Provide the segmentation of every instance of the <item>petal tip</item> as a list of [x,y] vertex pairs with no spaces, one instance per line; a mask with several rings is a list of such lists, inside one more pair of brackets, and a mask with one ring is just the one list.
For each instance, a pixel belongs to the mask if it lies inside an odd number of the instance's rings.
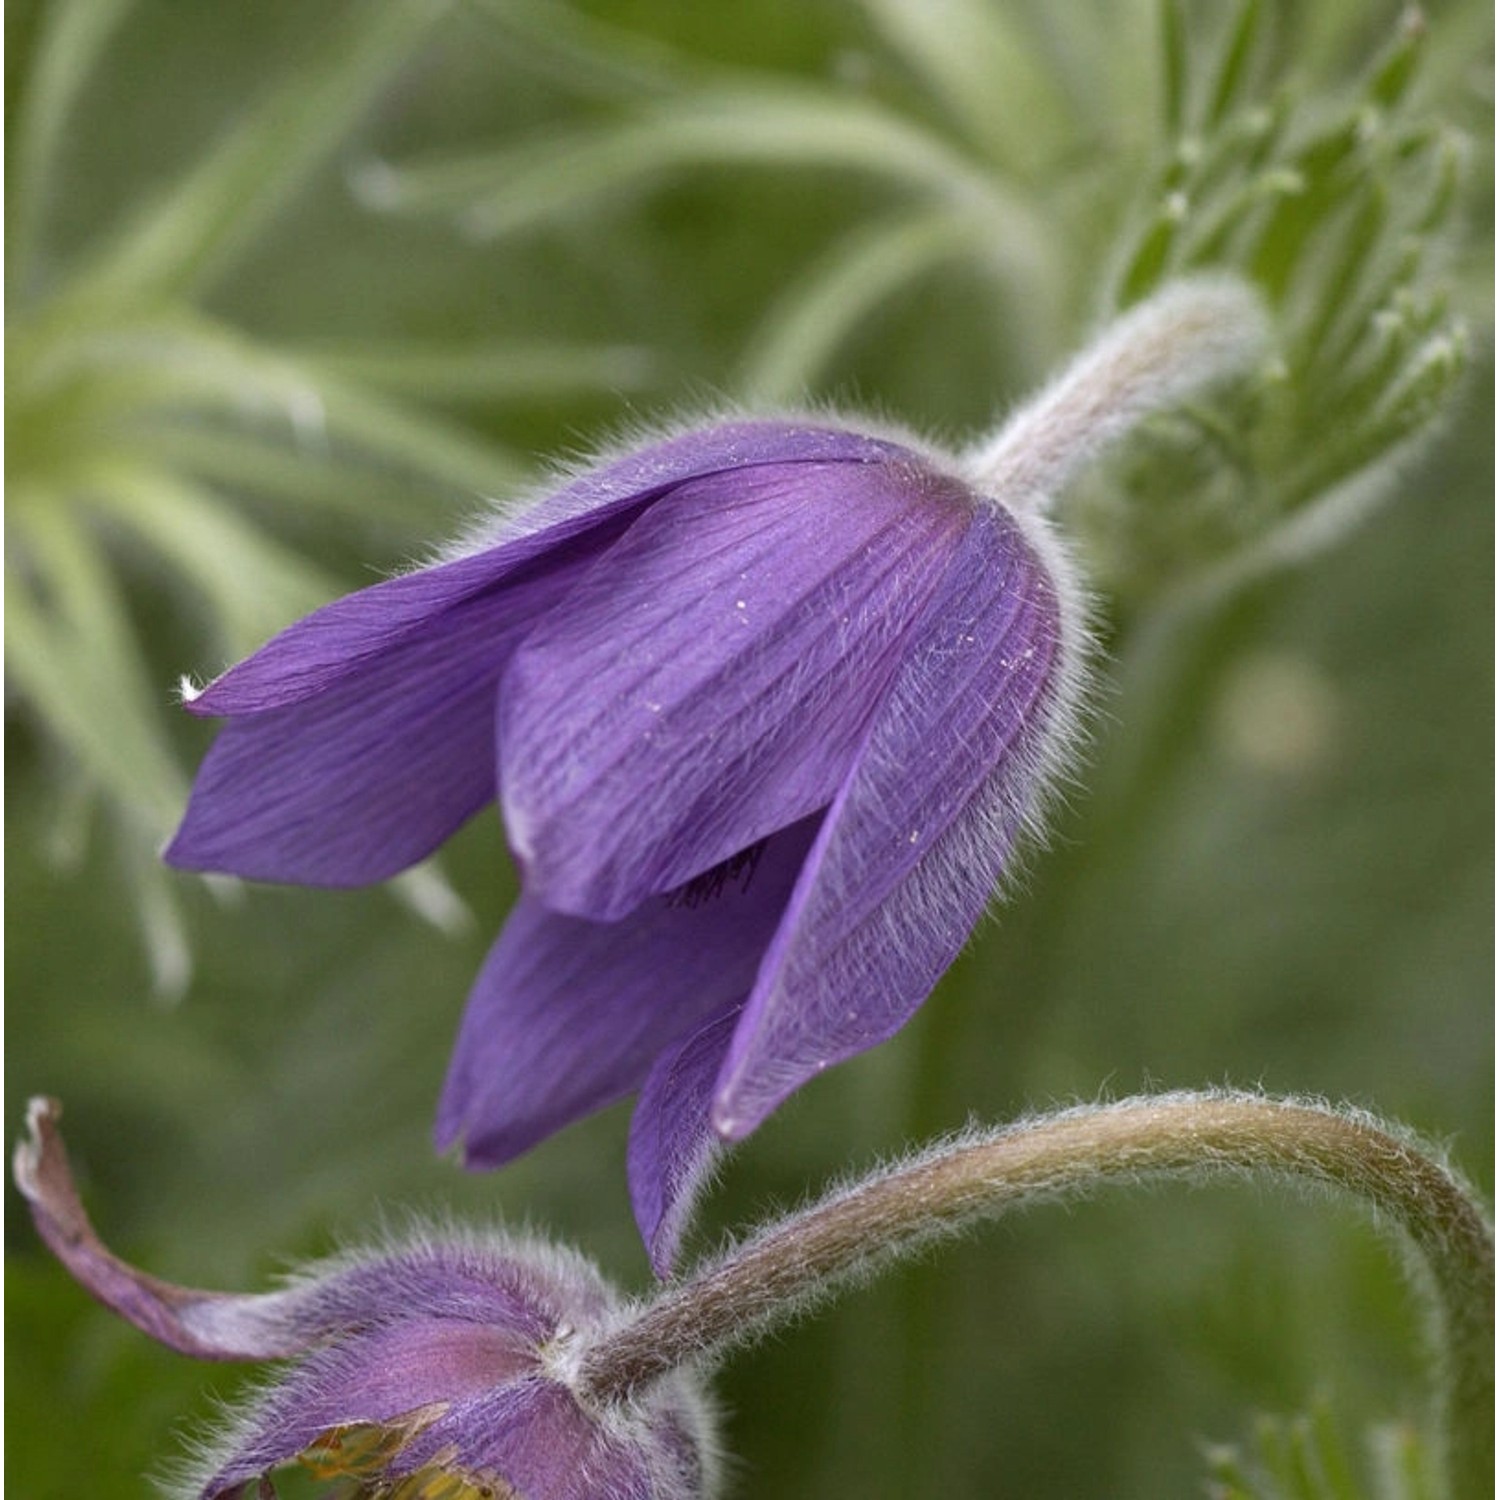
[[653,1275],[661,1282],[670,1281],[674,1276],[691,1211],[693,1194],[673,1194],[671,1183],[645,1174],[637,1161],[630,1175],[630,1188],[633,1211]]
[[18,1189],[29,1203],[36,1204],[44,1194],[43,1178],[48,1163],[55,1155],[57,1139],[57,1124],[62,1112],[61,1104],[54,1098],[38,1095],[28,1101],[26,1121],[26,1136],[18,1141],[13,1156],[13,1177]]
[[753,1099],[746,1098],[740,1077],[731,1077],[728,1081],[722,1082],[710,1106],[709,1121],[714,1134],[724,1143],[737,1143],[745,1139],[756,1130],[770,1112],[772,1108],[759,1107]]
[[725,1142],[733,1142],[742,1139],[747,1130],[744,1122],[739,1116],[736,1106],[731,1102],[721,1099],[715,1101],[711,1111],[710,1122],[715,1133]]
[[672,1279],[681,1245],[681,1234],[672,1232],[664,1220],[647,1239],[646,1244],[651,1269],[657,1280],[665,1282]]
[[231,873],[222,870],[203,855],[195,850],[184,818],[184,822],[159,851],[159,859],[171,869],[194,873]]

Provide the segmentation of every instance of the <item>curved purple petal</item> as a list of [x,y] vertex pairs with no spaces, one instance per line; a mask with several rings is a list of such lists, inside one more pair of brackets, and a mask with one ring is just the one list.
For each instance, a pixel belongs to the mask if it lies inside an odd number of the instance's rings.
[[649,900],[622,922],[603,924],[550,912],[534,898],[523,895],[480,973],[469,1000],[440,1103],[435,1135],[440,1150],[462,1138],[467,1164],[492,1167],[517,1155],[556,1129],[638,1088],[661,1049],[747,993],[766,945],[775,930],[816,830],[816,820],[807,820],[676,892]]
[[907,635],[943,576],[971,511],[965,490],[910,457],[899,464],[771,464],[683,484],[646,513],[516,651],[502,680],[498,726],[499,790],[506,825],[532,894],[556,910],[603,919],[618,918],[652,893],[668,890],[830,802],[900,661]]
[[527,569],[560,550],[592,552],[608,545],[620,528],[600,537],[598,528],[629,517],[676,485],[703,474],[773,462],[818,459],[871,463],[901,451],[892,444],[838,429],[810,428],[771,422],[727,423],[647,446],[578,477],[504,526],[495,544],[473,554],[398,576],[334,601],[285,630],[244,661],[226,671],[185,705],[198,716],[238,716],[286,707],[328,689],[361,664],[391,651],[440,615],[504,581],[524,582]]
[[628,495],[613,504],[451,561],[422,568],[378,583],[327,604],[281,632],[246,659],[226,671],[184,705],[196,716],[241,717],[287,708],[333,688],[369,662],[387,658],[415,638],[422,639],[448,614],[501,588],[521,588],[595,556],[617,538],[650,496]]
[[493,687],[518,640],[540,615],[563,600],[582,572],[658,497],[696,474],[808,457],[871,464],[897,450],[894,445],[841,430],[767,422],[729,423],[644,447],[566,485],[523,518],[504,539],[476,554],[385,581],[327,605],[285,631],[190,700],[191,713],[231,717],[201,768],[184,821],[164,857],[177,867],[313,885],[348,886],[384,879],[424,857],[495,795]]
[[912,457],[908,447],[847,428],[765,419],[738,419],[688,429],[671,436],[654,438],[604,461],[592,460],[591,467],[563,481],[538,503],[500,521],[499,538],[523,536],[630,498],[655,498],[687,480],[772,463],[811,462],[878,463]]
[[747,1135],[776,1105],[815,1074],[886,1039],[907,1021],[967,940],[1009,859],[1015,839],[1037,797],[1054,727],[1069,711],[1074,686],[1062,668],[1063,607],[1048,569],[1014,519],[996,508],[977,512],[947,578],[909,642],[901,671],[810,853],[784,920],[766,956],[720,1075],[713,1110],[715,1128],[731,1139]]
[[536,1371],[536,1350],[505,1327],[450,1318],[411,1317],[377,1324],[309,1357],[254,1413],[247,1427],[238,1434],[234,1453],[203,1483],[202,1494],[210,1500],[236,1494],[241,1486],[304,1455],[313,1463],[334,1445],[327,1440],[337,1433],[344,1448],[359,1452],[352,1432],[363,1431],[371,1457],[407,1443],[436,1411]]
[[693,1204],[724,1144],[712,1125],[709,1112],[715,1084],[743,1006],[738,1003],[720,1012],[660,1055],[645,1080],[631,1123],[627,1163],[634,1214],[656,1274],[664,1279],[673,1269]]
[[176,867],[312,885],[351,886],[388,878],[425,856],[494,797],[494,700],[500,673],[525,631],[563,598],[636,513],[627,511],[570,538],[535,538],[369,589],[328,607],[287,631],[205,692],[192,707],[236,714],[214,742],[200,769],[184,820],[163,857]]
[[465,1414],[487,1407],[491,1395],[506,1386],[528,1388],[542,1382],[540,1350],[570,1329],[600,1324],[612,1314],[617,1302],[589,1265],[563,1252],[525,1247],[513,1252],[499,1247],[421,1244],[331,1272],[294,1290],[316,1300],[326,1314],[341,1308],[337,1340],[315,1349],[258,1406],[234,1436],[232,1455],[218,1462],[201,1492],[211,1500],[296,1459],[323,1478],[345,1477],[377,1485],[422,1469],[437,1450],[453,1453],[445,1441],[423,1444],[426,1434],[458,1428],[462,1467],[432,1470],[472,1476],[484,1472],[489,1433],[471,1430]]
[[122,1261],[100,1241],[80,1202],[58,1125],[61,1109],[54,1100],[35,1098],[28,1109],[28,1138],[17,1147],[13,1173],[42,1239],[74,1278],[104,1305],[169,1348],[206,1360],[239,1361],[291,1357],[336,1332],[368,1325],[393,1315],[493,1324],[535,1344],[549,1335],[564,1307],[571,1317],[604,1318],[613,1304],[608,1290],[580,1261],[555,1255],[555,1269],[488,1250],[421,1246],[386,1256],[335,1262],[281,1290],[256,1295],[210,1291],[170,1284]]
[[496,1494],[551,1500],[652,1500],[659,1496],[684,1493],[683,1476],[660,1474],[659,1463],[676,1455],[640,1452],[638,1446],[611,1435],[604,1424],[582,1409],[566,1388],[538,1380],[501,1387],[454,1406],[415,1440],[391,1469],[392,1477],[430,1471],[435,1475],[455,1471],[446,1453],[462,1454],[462,1475],[502,1480]]

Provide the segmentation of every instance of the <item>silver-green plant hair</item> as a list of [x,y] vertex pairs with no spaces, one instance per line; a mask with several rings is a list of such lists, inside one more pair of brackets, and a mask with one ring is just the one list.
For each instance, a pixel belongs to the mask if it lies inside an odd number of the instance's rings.
[[883,1269],[975,1224],[1042,1203],[1080,1199],[1102,1188],[1169,1180],[1271,1179],[1356,1199],[1403,1244],[1410,1281],[1425,1306],[1451,1491],[1456,1500],[1479,1500],[1493,1482],[1494,1324],[1493,1226],[1473,1191],[1438,1155],[1406,1132],[1360,1111],[1306,1099],[1278,1099],[1240,1092],[1173,1093],[1072,1108],[995,1129],[966,1133],[833,1192],[735,1246],[630,1315],[584,1354],[574,1378],[581,1401],[621,1401],[684,1364],[705,1364],[798,1318]]

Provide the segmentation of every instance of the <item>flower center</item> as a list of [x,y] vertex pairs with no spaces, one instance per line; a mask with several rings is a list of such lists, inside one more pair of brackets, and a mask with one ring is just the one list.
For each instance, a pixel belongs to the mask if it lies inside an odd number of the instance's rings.
[[[437,1402],[386,1422],[358,1422],[338,1425],[323,1432],[297,1455],[296,1461],[317,1480],[353,1479],[358,1483],[346,1500],[520,1500],[515,1491],[503,1478],[491,1472],[468,1473],[453,1466],[458,1453],[451,1445],[439,1450],[418,1468],[403,1474],[390,1474],[389,1467],[411,1441],[441,1416],[447,1407]],[[262,1496],[266,1494],[270,1482],[262,1480]]]

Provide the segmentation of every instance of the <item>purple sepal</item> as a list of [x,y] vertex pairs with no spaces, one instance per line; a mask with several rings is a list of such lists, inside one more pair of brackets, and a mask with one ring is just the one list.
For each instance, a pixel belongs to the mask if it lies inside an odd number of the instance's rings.
[[553,909],[607,921],[622,917],[650,895],[673,888],[830,802],[901,659],[905,637],[940,582],[969,516],[965,493],[912,460],[899,464],[772,464],[684,483],[646,512],[515,651],[500,685],[498,735],[500,805],[530,893]]
[[742,1008],[738,1004],[721,1012],[662,1053],[645,1079],[631,1123],[627,1162],[633,1210],[654,1271],[661,1279],[671,1275],[693,1207],[725,1145],[710,1121],[710,1104],[718,1074]]
[[496,1165],[520,1153],[559,1127],[639,1088],[660,1051],[718,1010],[743,1002],[816,832],[816,820],[804,820],[737,860],[668,895],[651,898],[623,921],[605,924],[555,914],[523,895],[487,959],[469,999],[442,1096],[435,1135],[440,1150],[461,1139],[468,1165]]
[[191,1486],[202,1500],[231,1500],[281,1466],[297,1462],[319,1479],[347,1479],[363,1494],[406,1494],[464,1500],[508,1494],[526,1500],[699,1500],[710,1486],[714,1451],[707,1405],[690,1376],[676,1372],[633,1396],[628,1405],[602,1412],[581,1403],[568,1383],[590,1341],[619,1320],[621,1302],[587,1261],[538,1242],[468,1239],[421,1240],[311,1268],[282,1291],[257,1296],[203,1292],[163,1282],[121,1262],[99,1242],[81,1207],[57,1127],[58,1105],[39,1098],[29,1110],[30,1138],[16,1150],[15,1175],[43,1238],[87,1291],[169,1348],[204,1359],[300,1358],[232,1428]]
[[762,465],[807,462],[871,464],[911,459],[913,453],[902,445],[845,427],[772,419],[749,418],[717,422],[654,438],[560,480],[560,484],[537,503],[500,522],[496,539],[514,539],[623,501],[655,499],[686,481]]
[[629,514],[583,529],[576,523],[469,558],[381,584],[330,605],[281,635],[207,689],[190,705],[194,711],[232,715],[201,766],[183,823],[163,856],[175,867],[315,885],[352,886],[390,877],[423,858],[494,797],[494,696],[501,672],[524,633],[561,600],[627,523]]
[[300,1351],[308,1341],[287,1321],[284,1306],[276,1299],[181,1288],[141,1272],[114,1256],[99,1240],[80,1202],[57,1125],[62,1109],[55,1100],[34,1097],[28,1106],[28,1138],[16,1146],[12,1176],[29,1205],[39,1235],[70,1273],[98,1301],[163,1344],[197,1358],[211,1360],[253,1360],[281,1357]]
[[902,668],[829,813],[763,964],[721,1072],[713,1110],[715,1127],[730,1140],[744,1137],[793,1091],[829,1066],[876,1045],[904,1025],[963,946],[1007,866],[1019,828],[1033,808],[1056,704],[1061,628],[1059,599],[1051,576],[1014,521],[1000,510],[976,511],[946,580],[908,640]]

